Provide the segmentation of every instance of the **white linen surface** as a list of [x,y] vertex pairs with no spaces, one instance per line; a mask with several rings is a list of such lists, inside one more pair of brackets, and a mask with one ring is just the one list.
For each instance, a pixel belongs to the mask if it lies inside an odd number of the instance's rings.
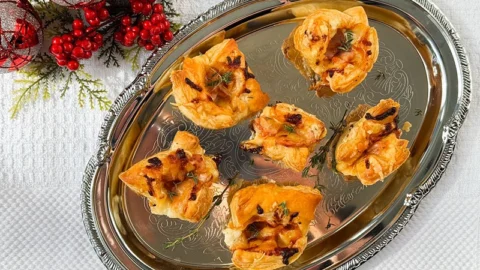
[[[77,108],[76,89],[71,89],[63,100],[56,95],[51,101],[38,102],[22,111],[16,120],[10,119],[8,111],[11,105],[14,74],[1,75],[0,125],[0,269],[102,269],[103,265],[97,257],[86,236],[80,209],[80,188],[83,171],[88,160],[95,151],[96,139],[104,115],[102,111]],[[421,204],[417,212],[406,228],[382,251],[360,268],[362,269],[480,269],[480,182],[477,178],[480,172],[480,141],[477,136],[480,129],[473,123],[480,118],[480,100],[474,92],[469,115],[460,133],[455,154],[442,180]],[[469,55],[473,78],[473,89],[476,89],[480,66],[480,40],[479,19],[480,2],[476,0],[451,1],[447,0],[435,0],[436,5],[446,14],[456,28]],[[114,99],[135,76],[128,64],[118,68],[105,69],[102,64],[94,61],[86,61],[86,69],[103,79],[109,91],[110,98]],[[175,0],[175,5],[184,24],[220,0]]]

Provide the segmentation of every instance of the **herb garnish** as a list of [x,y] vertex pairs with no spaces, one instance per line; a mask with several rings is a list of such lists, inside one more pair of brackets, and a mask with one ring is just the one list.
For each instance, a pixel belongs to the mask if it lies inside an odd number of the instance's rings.
[[284,216],[288,216],[289,214],[289,210],[286,205],[286,202],[285,201],[279,204],[279,205],[282,209],[283,210],[283,214]]
[[167,191],[167,194],[170,200],[173,201],[173,198],[178,195],[177,194],[175,191]]
[[385,80],[385,75],[382,71],[378,70],[377,69],[378,74],[376,75],[375,80],[381,80],[379,79]]
[[345,42],[344,40],[341,45],[337,48],[340,50],[345,51],[350,51],[352,46],[353,39],[354,33],[353,35],[353,31],[348,29],[344,33]]
[[168,249],[173,247],[187,239],[196,235],[205,222],[210,216],[213,210],[216,206],[220,205],[223,199],[223,197],[228,188],[234,184],[236,179],[238,175],[238,171],[237,174],[232,178],[228,179],[228,184],[220,194],[213,197],[213,204],[210,208],[207,213],[201,220],[197,225],[197,226],[190,231],[187,235],[177,238],[173,241],[165,242],[164,245],[164,249]]
[[196,174],[192,171],[188,172],[186,175],[187,177],[192,179],[194,181],[195,185],[197,185],[199,180]]
[[260,232],[260,230],[256,227],[254,223],[250,224],[247,228],[247,229],[251,234],[247,239],[247,241],[253,240],[253,239],[257,238]]
[[423,111],[420,109],[416,109],[415,112],[415,116],[419,116],[423,115]]
[[[211,81],[207,82],[207,86],[211,87],[215,87],[222,83],[229,84],[232,80],[232,72],[227,72],[222,75],[218,72],[214,74]],[[213,80],[214,79],[216,80]]]
[[289,133],[294,133],[295,131],[295,127],[291,125],[284,124],[283,128],[285,128],[283,129]]
[[329,229],[333,226],[335,226],[335,224],[331,223],[331,217],[329,216],[327,224],[325,228],[325,229]]
[[[325,145],[321,146],[317,152],[310,158],[310,164],[302,170],[302,176],[303,178],[309,177],[316,176],[317,180],[314,188],[321,190],[325,188],[323,185],[319,184],[319,175],[309,175],[310,168],[316,168],[318,172],[322,171],[325,163],[327,159],[327,155],[330,149],[330,147],[333,142],[338,134],[342,133],[346,125],[346,119],[347,111],[346,109],[339,123],[335,124],[331,122],[329,128],[334,132]],[[336,163],[334,158],[332,164],[332,168],[336,173]]]

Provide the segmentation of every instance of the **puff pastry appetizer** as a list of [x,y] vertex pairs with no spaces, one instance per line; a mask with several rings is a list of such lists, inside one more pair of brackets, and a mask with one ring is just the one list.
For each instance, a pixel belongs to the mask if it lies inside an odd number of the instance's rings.
[[292,32],[282,46],[283,53],[311,83],[311,90],[320,90],[322,86],[329,86],[332,91],[340,93],[349,92],[363,81],[377,59],[379,51],[378,39],[376,30],[369,26],[367,15],[362,7],[353,7],[342,12],[334,9],[319,9],[305,19],[303,23]]
[[327,130],[323,122],[318,119],[313,115],[306,112],[301,109],[289,104],[283,103],[277,103],[276,105],[265,107],[260,116],[253,120],[252,125],[254,133],[251,139],[241,143],[240,147],[244,150],[253,153],[261,154],[276,161],[280,161],[286,166],[296,171],[300,171],[305,167],[308,157],[314,149],[316,144],[327,135]]
[[307,244],[307,235],[310,223],[314,218],[315,209],[323,197],[318,190],[305,186],[279,186],[272,183],[253,185],[241,189],[234,193],[230,203],[231,218],[224,232],[226,244],[233,253],[232,261],[234,265],[242,269],[276,269],[292,263],[300,257]]
[[179,131],[175,136],[170,149],[156,154],[137,163],[126,171],[120,174],[119,178],[130,188],[138,194],[147,198],[149,202],[151,213],[159,215],[165,215],[172,218],[177,218],[193,222],[197,222],[205,216],[211,206],[214,193],[213,183],[217,182],[219,178],[219,173],[215,161],[210,157],[205,155],[198,138],[190,133]]
[[186,58],[183,62],[183,69],[172,72],[171,77],[173,92],[176,104],[182,113],[196,124],[205,128],[218,129],[232,127],[242,120],[254,114],[264,108],[268,102],[269,98],[267,94],[263,93],[258,82],[247,64],[244,54],[240,51],[234,39],[226,39],[221,43],[214,46],[204,54],[191,58]]
[[340,173],[348,180],[357,178],[365,185],[370,185],[382,180],[396,170],[407,160],[410,155],[410,151],[407,147],[408,141],[400,138],[402,132],[398,126],[398,116],[400,105],[391,99],[381,100],[379,104],[371,108],[365,106],[361,106],[346,119],[347,125],[343,133],[339,136],[338,141],[334,147],[334,151],[330,151],[335,158],[335,162],[329,162],[330,165],[334,164],[336,170]]

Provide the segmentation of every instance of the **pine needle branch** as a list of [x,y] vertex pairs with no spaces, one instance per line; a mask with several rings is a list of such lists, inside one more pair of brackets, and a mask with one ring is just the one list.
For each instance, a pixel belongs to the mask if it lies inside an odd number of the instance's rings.
[[125,60],[131,64],[132,66],[132,71],[133,71],[137,72],[140,67],[139,63],[139,59],[140,53],[142,48],[137,45],[135,46],[134,46],[125,50]]
[[170,17],[174,17],[179,16],[179,15],[175,10],[171,1],[167,0],[161,0],[160,2],[163,6],[164,7],[164,11],[165,15],[169,16]]
[[119,56],[123,59],[127,58],[126,57],[124,49],[120,47],[120,45],[114,39],[114,31],[111,31],[106,34],[104,44],[102,48],[98,57],[99,60],[104,60],[104,64],[109,68],[111,64],[112,65],[116,67],[120,67],[118,56]]

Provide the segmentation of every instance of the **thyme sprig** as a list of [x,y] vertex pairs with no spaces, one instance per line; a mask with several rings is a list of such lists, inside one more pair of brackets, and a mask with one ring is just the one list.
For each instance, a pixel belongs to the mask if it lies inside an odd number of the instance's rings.
[[194,181],[195,185],[197,185],[199,180],[196,174],[192,171],[188,172],[186,175],[187,177],[192,179]]
[[164,243],[164,249],[167,249],[172,248],[178,244],[182,243],[183,241],[192,237],[196,235],[204,224],[209,218],[213,210],[216,206],[220,205],[223,199],[223,196],[230,186],[234,185],[238,175],[238,173],[232,178],[228,179],[228,183],[227,185],[220,194],[214,196],[213,199],[213,203],[207,213],[200,221],[195,228],[192,229],[187,235],[177,238],[173,241],[169,241]]
[[260,230],[256,227],[255,223],[250,224],[247,228],[247,229],[251,234],[247,239],[247,241],[250,241],[258,237],[258,236],[260,232]]
[[353,38],[354,36],[353,31],[348,29],[344,33],[344,37],[345,39],[338,48],[339,50],[346,51],[350,51],[352,46]]
[[207,82],[207,86],[215,88],[213,87],[215,87],[222,83],[229,84],[232,80],[232,72],[227,72],[223,74],[216,72],[210,81]]
[[167,191],[167,194],[171,202],[172,200],[173,202],[173,198],[178,195],[175,191]]
[[286,203],[285,201],[281,203],[278,205],[282,208],[283,214],[283,216],[288,216],[290,211],[289,210],[287,207]]
[[[304,168],[302,172],[302,177],[306,178],[316,176],[317,180],[315,186],[315,187],[321,191],[326,188],[323,185],[319,184],[319,174],[313,175],[309,175],[310,169],[316,168],[318,172],[321,172],[327,159],[327,155],[330,149],[331,145],[335,139],[337,135],[342,133],[346,125],[346,118],[348,109],[347,111],[346,109],[340,121],[337,123],[330,122],[330,128],[333,132],[333,134],[326,143],[325,145],[321,146],[317,152],[311,157],[309,165]],[[335,161],[333,158],[332,163],[332,167],[335,172],[336,165]]]
[[283,128],[285,128],[283,129],[289,133],[294,133],[295,131],[295,127],[291,125],[285,124],[284,124]]

